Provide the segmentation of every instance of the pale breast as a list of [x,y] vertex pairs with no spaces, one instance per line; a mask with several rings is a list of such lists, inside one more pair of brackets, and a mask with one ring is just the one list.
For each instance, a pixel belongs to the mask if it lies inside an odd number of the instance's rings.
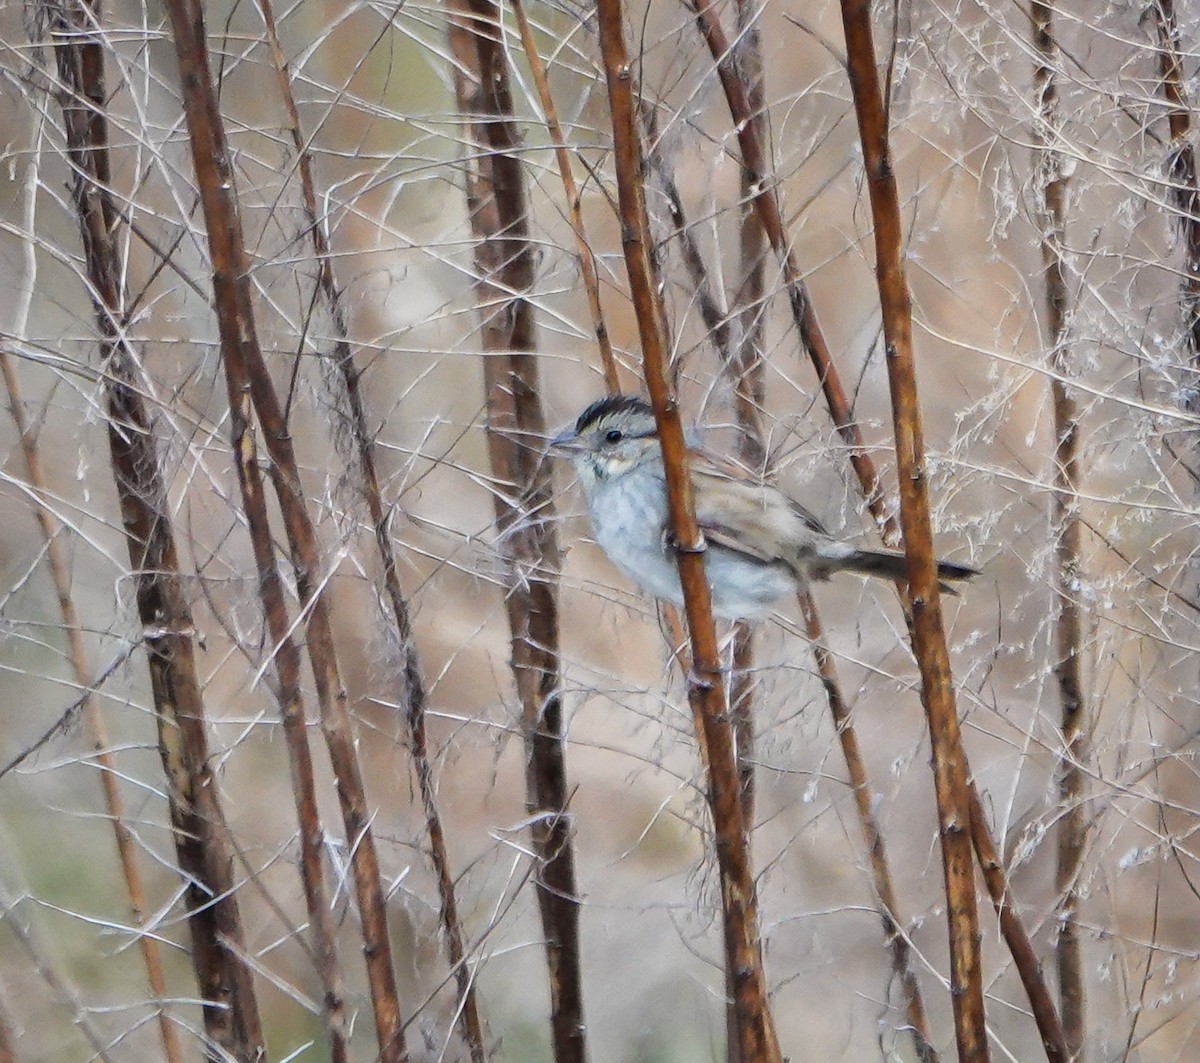
[[[600,482],[589,496],[589,508],[594,536],[611,561],[647,593],[677,605],[683,604],[675,553],[666,546],[664,533],[668,520],[664,480],[652,471],[638,469],[609,482]],[[726,618],[754,619],[764,616],[794,592],[795,578],[785,564],[760,561],[710,543],[705,556],[715,615]]]

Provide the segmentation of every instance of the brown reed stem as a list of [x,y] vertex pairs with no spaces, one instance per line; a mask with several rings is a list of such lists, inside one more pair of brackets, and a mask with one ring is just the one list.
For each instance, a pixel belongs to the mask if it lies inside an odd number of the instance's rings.
[[468,169],[467,202],[474,235],[479,305],[489,309],[481,325],[487,407],[487,438],[491,467],[500,487],[494,494],[497,526],[505,568],[505,603],[511,635],[512,669],[522,711],[526,750],[526,784],[533,848],[538,864],[535,883],[547,953],[552,1041],[555,1063],[585,1063],[587,1042],[583,1008],[578,893],[568,805],[565,726],[561,696],[558,603],[559,550],[553,520],[551,469],[544,459],[545,421],[541,405],[533,305],[527,296],[533,285],[534,257],[529,238],[525,172],[519,156],[522,144],[515,124],[508,66],[502,43],[502,8],[492,0],[454,0],[449,37],[455,58],[455,88],[460,112],[469,120],[472,164]]
[[[730,314],[737,324],[737,341],[730,368],[734,382],[734,408],[739,431],[738,457],[746,469],[762,472],[766,464],[766,453],[762,425],[765,386],[763,364],[766,236],[754,205],[754,176],[743,164],[740,177],[741,195],[738,224],[739,264],[738,284],[730,303]],[[731,700],[747,826],[754,829],[754,801],[753,643],[751,626],[741,622],[735,627]],[[732,59],[744,86],[758,142],[767,143],[767,121],[764,72],[755,0],[736,0],[738,40]]]
[[[660,164],[652,154],[650,164],[666,198],[684,262],[708,336],[725,366],[743,366],[743,352],[761,354],[761,342],[753,339],[766,316],[753,276],[744,270],[737,295],[740,325],[735,329],[730,315],[721,310],[710,286],[708,270],[694,238],[672,171]],[[921,1063],[936,1061],[938,1055],[931,1044],[920,985],[912,968],[912,952],[905,937],[894,935],[888,928],[901,925],[895,915],[895,890],[880,831],[868,803],[858,799],[859,824],[871,855],[871,871],[877,895],[887,908],[881,913],[893,958],[893,967],[904,991],[906,1012]],[[744,386],[744,373],[733,374],[739,385],[734,396],[741,431],[740,456],[747,469],[762,470],[766,461],[761,442],[762,391]],[[822,670],[823,681],[834,683],[830,703],[847,767],[858,795],[871,792],[851,718],[837,708],[846,703],[834,674]],[[638,111],[648,140],[656,139],[654,109],[642,99]],[[685,640],[676,614],[667,607],[668,627],[677,656]],[[734,647],[734,685],[738,680],[738,670],[747,667]],[[816,631],[821,631],[815,600],[808,598]],[[739,762],[739,775],[745,785],[746,761]],[[819,640],[810,638],[816,654]],[[747,340],[757,345],[746,350]],[[743,253],[743,262],[750,262],[748,254]],[[739,697],[735,685],[733,698]],[[824,656],[832,666],[832,657]]]
[[[9,351],[0,349],[0,372],[4,379],[14,425],[18,432],[31,488],[39,501],[34,512],[45,542],[46,558],[67,637],[68,656],[75,680],[83,692],[79,705],[93,761],[98,769],[105,809],[112,826],[133,924],[140,931],[147,930],[145,890],[137,861],[135,840],[125,821],[125,811],[110,745],[107,722],[91,690],[92,674],[83,640],[81,624],[72,593],[69,569],[60,540],[62,529],[47,501],[48,493],[36,435],[26,417],[20,382]],[[181,1063],[183,1057],[175,1026],[165,1006],[168,991],[157,941],[151,933],[138,933],[137,939],[151,995],[157,1008],[157,1021],[164,1054],[169,1063]]]
[[426,713],[427,695],[407,601],[401,588],[396,554],[383,501],[360,378],[349,343],[349,325],[343,298],[334,276],[331,251],[324,224],[319,215],[311,154],[304,136],[292,88],[289,68],[276,31],[271,0],[257,0],[264,22],[298,163],[304,209],[318,267],[318,283],[333,320],[334,346],[332,359],[344,389],[361,483],[382,565],[382,579],[403,664],[399,674],[399,702],[404,708],[410,739],[410,748],[430,844],[430,856],[438,886],[439,918],[457,988],[460,1029],[474,1063],[484,1063],[486,1056],[483,1028],[471,969],[466,962],[464,938],[444,831],[436,797],[436,782],[429,754]]
[[873,810],[874,794],[867,775],[849,705],[845,699],[834,659],[827,646],[823,626],[810,589],[805,585],[797,595],[809,640],[847,767],[860,824],[867,847],[886,942],[892,956],[892,969],[901,986],[905,1001],[907,1020],[912,1033],[917,1058],[923,1063],[937,1063],[938,1055],[930,1039],[923,999],[914,969],[910,942],[898,915],[899,909],[887,856],[884,836]]
[[[314,677],[322,728],[330,758],[350,852],[380,1059],[385,1063],[398,1063],[407,1056],[396,988],[379,865],[354,735],[336,659],[319,547],[306,506],[288,425],[258,343],[251,297],[250,280],[230,157],[209,66],[202,6],[198,0],[167,0],[183,88],[183,103],[212,262],[214,298],[231,419],[232,441],[247,518],[254,512],[256,522],[266,513],[252,434],[251,406],[262,428],[263,441],[270,458],[270,475],[283,519],[300,601],[308,614],[304,635]],[[271,580],[256,550],[261,583]]]
[[[730,46],[717,17],[706,7],[694,8],[701,33],[718,65],[718,71],[742,152],[749,152],[750,169],[759,179],[759,194],[754,201],[773,249],[784,262],[792,310],[799,333],[822,382],[830,415],[844,439],[852,445],[857,428],[848,419],[852,413],[843,400],[846,395],[821,333],[786,232],[782,228],[781,213],[774,198],[763,193],[774,186],[766,179],[766,151],[754,136],[749,105],[728,64]],[[1007,947],[1014,959],[1044,1043],[1054,1063],[1067,1057],[1057,1014],[1030,939],[1014,910],[1004,865],[990,831],[981,798],[968,770],[969,799],[972,811],[971,832],[972,840]],[[888,513],[880,482],[868,452],[852,450],[851,461],[863,495],[885,541],[893,542],[899,531],[894,516]],[[901,603],[911,632],[913,619],[901,592]]]
[[[765,471],[766,453],[762,422],[765,388],[763,364],[766,235],[753,204],[754,178],[745,165],[741,167],[738,224],[739,271],[736,288],[729,303],[731,316],[736,323],[736,345],[725,367],[732,373],[734,385],[734,412],[739,430],[737,454],[744,467],[759,473]],[[752,840],[755,823],[755,726],[754,627],[741,620],[734,625],[730,700],[743,809],[748,834]],[[735,7],[738,35],[733,60],[747,97],[759,142],[768,143],[764,67],[754,0],[737,0]],[[731,1007],[727,1016],[727,1026],[736,1019]],[[730,1063],[741,1063],[731,1052]]]
[[704,542],[696,523],[679,409],[669,386],[664,322],[650,258],[651,236],[643,189],[643,155],[637,132],[630,63],[625,44],[620,0],[599,0],[597,7],[600,39],[613,131],[614,157],[627,270],[642,346],[644,371],[662,446],[673,537],[676,545],[693,658],[687,693],[703,723],[703,742],[709,758],[708,798],[713,822],[722,898],[726,969],[732,973],[742,1063],[779,1063],[781,1057],[770,1010],[761,955],[756,900],[732,732],[726,709],[710,595],[704,568]]
[[116,243],[117,214],[111,191],[102,42],[97,34],[98,12],[84,0],[49,11],[59,76],[64,88],[63,111],[69,160],[73,169],[72,195],[81,234],[98,329],[106,395],[110,452],[148,658],[177,857],[188,884],[185,894],[206,1032],[215,1047],[240,1061],[263,1058],[263,1037],[250,970],[238,957],[245,949],[222,814],[210,768],[201,689],[195,669],[192,616],[180,580],[178,557],[150,418],[137,382],[138,359],[124,335],[125,320]]
[[792,315],[806,353],[812,363],[835,426],[849,450],[849,459],[862,485],[868,507],[887,542],[895,542],[899,532],[894,516],[888,512],[883,487],[867,449],[814,309],[796,257],[787,238],[777,188],[765,145],[753,120],[755,111],[734,65],[732,48],[722,27],[713,0],[685,0],[696,16],[698,30],[710,49],[734,124],[745,172],[751,179],[752,200],[772,248],[783,265]]
[[1002,934],[1027,994],[1049,1063],[1069,1063],[1069,1054],[1058,1013],[1042,973],[1040,964],[1032,944],[1013,906],[1013,899],[1002,859],[987,826],[986,814],[976,790],[972,788],[970,797],[972,840],[982,874],[993,902]]
[[989,1056],[983,998],[982,962],[970,832],[971,814],[967,767],[963,751],[941,609],[912,340],[911,302],[903,265],[903,236],[898,191],[890,156],[885,110],[878,74],[868,0],[840,0],[847,50],[847,65],[861,142],[875,234],[876,264],[892,403],[902,529],[908,572],[908,596],[913,618],[913,645],[922,679],[923,698],[930,733],[943,862],[950,947],[950,983],[959,1056],[962,1063],[985,1063]]
[[1051,386],[1055,445],[1051,529],[1055,544],[1055,677],[1060,697],[1062,751],[1060,755],[1058,790],[1062,814],[1058,824],[1056,881],[1058,904],[1056,951],[1063,1032],[1072,1063],[1083,1063],[1086,1040],[1085,978],[1078,911],[1080,903],[1079,878],[1082,872],[1088,829],[1083,762],[1089,750],[1087,712],[1083,691],[1082,608],[1076,594],[1082,570],[1083,528],[1078,511],[1079,459],[1079,410],[1065,378],[1072,368],[1069,332],[1071,297],[1065,274],[1065,216],[1068,179],[1056,143],[1060,130],[1057,69],[1059,54],[1054,31],[1053,8],[1043,0],[1031,0],[1032,36],[1039,60],[1034,70],[1034,90],[1039,119],[1035,125],[1038,209],[1051,366],[1054,371]]
[[606,386],[610,394],[620,392],[620,379],[617,363],[603,314],[595,257],[590,244],[582,215],[581,196],[574,174],[564,135],[557,116],[545,65],[540,55],[522,0],[510,0],[522,42],[542,108],[567,202],[581,274],[599,350]]

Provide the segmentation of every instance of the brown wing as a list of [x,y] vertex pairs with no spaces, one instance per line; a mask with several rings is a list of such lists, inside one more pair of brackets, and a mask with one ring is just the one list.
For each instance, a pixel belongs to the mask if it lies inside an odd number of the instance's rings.
[[792,563],[795,556],[795,545],[806,537],[805,532],[827,535],[817,519],[773,486],[756,481],[738,466],[702,451],[693,451],[693,484],[698,523],[707,540],[713,544],[768,564],[779,562]]

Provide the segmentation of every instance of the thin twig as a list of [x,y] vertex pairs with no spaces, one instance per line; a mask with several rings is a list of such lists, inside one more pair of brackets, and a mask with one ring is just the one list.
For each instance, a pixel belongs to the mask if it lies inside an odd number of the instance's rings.
[[989,1057],[983,997],[983,979],[971,838],[970,795],[940,601],[912,341],[911,302],[903,266],[903,236],[898,191],[891,160],[868,0],[841,0],[848,65],[874,225],[876,264],[892,403],[901,518],[908,573],[908,596],[913,618],[913,646],[921,676],[931,744],[942,851],[950,948],[950,983],[960,1063],[984,1063]]
[[450,29],[458,107],[468,121],[477,155],[467,177],[468,211],[474,232],[479,306],[488,308],[481,327],[488,412],[487,439],[491,467],[502,488],[493,494],[505,571],[505,605],[511,634],[512,668],[521,707],[526,749],[526,787],[533,847],[538,863],[535,885],[547,951],[553,1053],[556,1063],[585,1063],[587,1041],[583,1010],[578,891],[568,806],[565,723],[562,704],[559,651],[558,582],[560,559],[553,516],[550,468],[544,457],[545,421],[540,399],[533,306],[528,297],[534,278],[534,258],[529,236],[525,171],[519,155],[522,147],[515,123],[507,58],[502,43],[502,7],[492,0],[454,0]]
[[827,647],[823,626],[810,589],[804,586],[797,595],[806,630],[847,767],[860,823],[867,848],[886,941],[892,956],[892,968],[904,994],[907,1020],[913,1036],[916,1053],[921,1063],[937,1063],[938,1055],[930,1039],[923,999],[913,965],[911,944],[901,922],[883,834],[874,812],[874,794],[867,775],[849,705],[845,698],[833,656]]
[[[209,244],[222,363],[231,415],[232,441],[247,518],[259,525],[266,514],[251,428],[251,406],[262,427],[263,442],[270,457],[270,475],[285,527],[299,597],[307,613],[305,639],[314,678],[321,723],[333,770],[352,866],[380,1059],[385,1063],[399,1063],[406,1055],[379,864],[354,733],[339,672],[318,542],[306,505],[288,425],[259,345],[251,298],[250,279],[229,152],[210,69],[202,5],[196,0],[167,0],[183,89],[183,104]],[[258,556],[260,584],[272,583],[273,559]]]
[[599,0],[597,7],[601,47],[613,130],[614,157],[627,270],[642,345],[644,372],[662,446],[673,537],[677,545],[679,568],[693,657],[687,692],[701,719],[709,763],[709,797],[721,884],[726,969],[732,973],[742,1063],[779,1063],[781,1057],[770,1010],[761,955],[756,899],[731,726],[727,717],[710,593],[704,569],[704,542],[696,523],[679,409],[668,383],[663,315],[650,258],[651,236],[642,183],[644,169],[631,83],[631,66],[625,44],[620,0]]
[[1085,978],[1079,920],[1080,886],[1089,821],[1085,808],[1085,760],[1090,747],[1083,687],[1082,606],[1077,596],[1082,567],[1083,527],[1079,515],[1079,409],[1066,379],[1071,367],[1069,336],[1071,297],[1065,274],[1065,213],[1068,178],[1056,142],[1061,130],[1057,72],[1058,54],[1053,21],[1053,8],[1044,0],[1031,0],[1032,37],[1039,58],[1034,70],[1034,89],[1038,118],[1034,130],[1037,176],[1035,182],[1050,352],[1054,440],[1054,489],[1052,495],[1051,531],[1054,541],[1054,592],[1056,597],[1054,674],[1060,697],[1062,747],[1059,766],[1059,805],[1056,881],[1058,904],[1056,951],[1063,1032],[1072,1063],[1083,1063],[1086,1040]]

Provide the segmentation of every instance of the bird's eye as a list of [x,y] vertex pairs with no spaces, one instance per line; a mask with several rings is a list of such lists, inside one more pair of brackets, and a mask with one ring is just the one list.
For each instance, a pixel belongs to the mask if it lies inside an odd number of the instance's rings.
[[604,436],[606,443],[611,444],[615,444],[621,441],[623,437],[623,433],[618,429],[614,428],[607,431]]

